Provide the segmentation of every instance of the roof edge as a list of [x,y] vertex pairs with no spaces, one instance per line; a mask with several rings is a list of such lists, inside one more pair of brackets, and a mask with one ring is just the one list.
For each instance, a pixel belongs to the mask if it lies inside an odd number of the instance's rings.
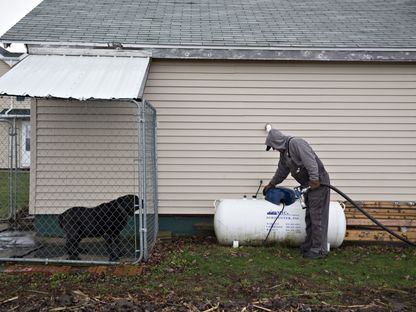
[[269,60],[292,61],[324,61],[328,62],[343,61],[355,62],[359,61],[364,62],[416,62],[416,51],[358,51],[324,50],[326,49],[318,50],[255,50],[241,50],[235,49],[231,50],[187,49],[152,49],[152,58],[197,59],[216,59],[239,60]]
[[52,54],[75,55],[100,55],[144,56],[163,59],[202,59],[229,60],[271,60],[294,61],[339,61],[390,62],[416,62],[416,48],[402,49],[376,49],[354,48],[349,49],[339,48],[265,48],[261,47],[257,48],[237,47],[202,47],[180,46],[158,46],[136,45],[91,45],[83,44],[79,45],[73,44],[69,45],[59,44],[54,45],[48,44],[34,44],[28,46],[29,54]]

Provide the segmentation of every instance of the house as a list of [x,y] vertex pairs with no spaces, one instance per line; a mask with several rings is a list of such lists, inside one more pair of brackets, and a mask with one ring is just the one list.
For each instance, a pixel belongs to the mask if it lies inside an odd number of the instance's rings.
[[[329,171],[332,183],[356,200],[391,201],[415,201],[416,188],[416,5],[410,1],[341,0],[305,1],[266,0],[208,1],[199,0],[111,1],[83,0],[77,1],[45,0],[0,38],[2,44],[23,43],[27,45],[31,66],[37,67],[55,57],[60,67],[80,58],[94,62],[98,58],[142,57],[151,60],[147,68],[143,98],[150,102],[157,110],[157,137],[159,208],[162,229],[187,232],[196,223],[211,219],[214,212],[213,200],[223,198],[237,198],[255,193],[261,180],[267,182],[273,174],[277,163],[277,154],[264,152],[265,125],[269,124],[289,134],[306,138],[313,146]],[[130,106],[125,103],[97,102],[88,108],[84,102],[70,101],[71,95],[41,99],[34,83],[23,86],[22,94],[38,97],[32,105],[32,149],[38,152],[31,160],[31,210],[41,215],[59,203],[62,210],[74,202],[75,194],[92,193],[88,188],[93,182],[85,178],[87,174],[98,177],[114,165],[122,181],[115,176],[88,198],[91,203],[105,198],[109,192],[129,182],[121,169],[123,158],[110,151],[113,158],[99,158],[94,152],[97,143],[112,139],[118,141],[110,130],[93,119],[97,114],[120,131],[122,148],[130,143],[131,133],[123,130]],[[295,186],[294,181],[289,179],[284,185]],[[84,135],[89,129],[83,141],[72,141]]]
[[0,47],[0,76],[7,72],[10,68],[10,67],[4,60],[4,56],[8,51]]

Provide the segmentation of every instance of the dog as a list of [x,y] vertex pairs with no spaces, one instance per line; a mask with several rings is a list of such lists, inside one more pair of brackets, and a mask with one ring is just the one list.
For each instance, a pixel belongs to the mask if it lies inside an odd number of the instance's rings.
[[129,217],[133,215],[138,208],[139,202],[139,198],[134,195],[126,195],[92,208],[82,207],[72,207],[59,215],[59,224],[65,233],[66,241],[65,246],[69,260],[80,260],[79,255],[82,251],[79,247],[79,244],[82,239],[88,237],[103,237],[105,241],[107,251],[109,255],[109,261],[118,261],[120,254],[120,233],[126,225]]

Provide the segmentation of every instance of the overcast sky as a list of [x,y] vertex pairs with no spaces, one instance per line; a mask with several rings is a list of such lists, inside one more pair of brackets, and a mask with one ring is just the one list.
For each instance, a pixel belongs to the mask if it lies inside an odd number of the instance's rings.
[[[4,34],[8,30],[43,0],[0,0],[0,36]],[[14,51],[21,51],[22,47],[20,46],[13,47],[13,44],[11,49],[7,50]]]

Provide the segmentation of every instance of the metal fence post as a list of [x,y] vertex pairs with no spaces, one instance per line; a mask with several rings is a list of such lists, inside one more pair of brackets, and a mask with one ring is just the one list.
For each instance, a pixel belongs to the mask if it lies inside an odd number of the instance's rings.
[[136,262],[142,261],[142,256],[145,261],[148,259],[149,252],[148,250],[147,237],[148,233],[147,228],[147,201],[146,178],[147,174],[146,149],[146,121],[145,103],[141,102],[133,101],[137,106],[139,110],[139,121],[138,125],[139,129],[138,137],[139,141],[138,151],[139,165],[139,190],[140,204],[141,202],[140,209],[139,231],[140,235],[140,258]]

